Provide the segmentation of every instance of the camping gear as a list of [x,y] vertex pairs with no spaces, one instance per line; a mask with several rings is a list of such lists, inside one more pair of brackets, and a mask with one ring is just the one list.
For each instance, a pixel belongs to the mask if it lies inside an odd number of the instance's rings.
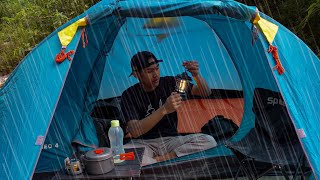
[[103,174],[109,172],[114,169],[114,163],[112,150],[108,148],[99,148],[87,152],[83,158],[83,161],[85,165],[85,169],[88,174],[98,175],[99,174]]
[[68,156],[64,161],[65,166],[65,170],[66,170],[68,174],[73,175],[81,174],[83,171],[83,170],[80,160],[76,158],[71,158],[71,160]]
[[[304,172],[307,166],[305,162],[305,156],[302,148],[300,145],[298,137],[294,132],[294,128],[280,94],[279,93],[262,88],[258,88],[254,89],[253,110],[256,116],[255,127],[249,131],[249,133],[241,140],[237,142],[226,142],[227,146],[233,151],[238,158],[240,164],[238,172],[242,170],[246,173],[249,179],[257,179],[267,172],[274,170],[278,170],[286,179],[289,179],[289,175],[294,175],[293,179],[295,179],[297,175],[304,177],[306,172]],[[256,163],[264,164],[265,169],[259,171],[251,166]],[[292,174],[288,173],[289,168]],[[278,130],[279,126],[282,130]]]
[[[160,70],[162,76],[173,76],[183,71],[181,60],[196,59],[199,63],[201,74],[211,89],[238,90],[243,92],[243,111],[241,124],[237,132],[229,141],[234,142],[242,140],[255,125],[255,115],[252,110],[254,89],[260,87],[281,93],[285,104],[303,150],[316,178],[320,176],[319,130],[320,88],[320,80],[319,76],[320,62],[317,56],[295,35],[276,21],[260,12],[254,7],[230,0],[194,0],[190,1],[174,0],[163,1],[143,0],[102,0],[82,14],[58,28],[35,47],[17,67],[0,90],[0,144],[1,163],[0,172],[5,178],[18,179],[30,178],[36,173],[59,171],[64,168],[63,160],[76,152],[96,149],[99,144],[92,118],[90,114],[97,100],[119,97],[124,90],[138,81],[133,77],[127,77],[132,71],[130,64],[130,58],[139,51],[148,50],[163,60]],[[233,152],[222,145],[202,153],[193,154],[166,162],[155,164],[153,168],[162,166],[163,171],[180,162],[180,171],[197,173],[207,167],[205,174],[209,180],[213,166],[205,167],[184,166],[184,162],[193,160],[205,163],[206,159],[235,156]],[[227,175],[233,176],[233,170],[226,167]],[[81,37],[87,37],[88,43],[81,43],[87,41]],[[295,152],[291,151],[292,156],[296,156]],[[279,131],[282,127],[276,127]]]
[[[291,142],[300,141],[297,135],[293,124],[290,119],[286,106],[282,97],[280,93],[272,91],[267,89],[261,88],[256,88],[254,91],[253,112],[255,113],[256,120],[255,123],[255,130],[259,131],[267,136],[272,140],[280,144],[285,144]],[[277,129],[281,127],[282,130]]]
[[129,153],[124,153],[120,154],[120,160],[135,160],[135,157],[134,152],[127,152]]
[[[111,126],[111,121],[115,119],[121,119],[120,114],[121,110],[120,109],[120,98],[111,98],[113,99],[100,100],[96,102],[92,111],[90,114],[93,120],[93,121],[96,131],[99,144],[99,147],[110,147],[110,143],[108,135],[108,131]],[[120,127],[125,128],[124,122],[120,120]]]
[[187,89],[188,89],[190,81],[192,80],[191,77],[189,77],[186,71],[181,74],[178,74],[176,77],[176,91],[182,94],[185,94]]
[[120,154],[125,153],[123,143],[124,134],[122,129],[120,126],[119,120],[112,120],[111,122],[111,126],[108,131],[108,135],[110,142],[110,147],[112,151],[113,155],[114,163],[120,163],[124,161],[120,159]]
[[213,136],[215,140],[219,143],[222,141],[227,140],[233,136],[236,132],[238,130],[238,126],[230,119],[225,118],[223,115],[217,115],[201,128],[201,132],[205,134],[207,134]]
[[113,120],[111,119],[102,119],[94,117],[93,118],[93,122],[95,127],[98,140],[99,144],[99,147],[110,147],[110,143],[107,130],[111,127],[110,122]]
[[187,98],[187,94],[186,94],[187,92],[190,88],[190,81],[192,80],[191,77],[189,77],[186,71],[181,74],[179,74],[175,77],[176,79],[176,84],[175,91],[179,93],[182,98],[182,100],[186,100]]

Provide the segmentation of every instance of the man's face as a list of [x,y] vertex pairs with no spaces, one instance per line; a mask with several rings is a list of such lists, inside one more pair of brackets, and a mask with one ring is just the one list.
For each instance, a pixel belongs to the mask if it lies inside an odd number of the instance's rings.
[[[157,63],[158,64],[154,64],[148,67],[143,69],[139,72],[138,73],[138,77],[137,77],[142,84],[145,90],[147,91],[151,91],[155,89],[159,84],[160,74],[159,64]],[[148,62],[151,63],[155,61],[153,58],[148,59]]]

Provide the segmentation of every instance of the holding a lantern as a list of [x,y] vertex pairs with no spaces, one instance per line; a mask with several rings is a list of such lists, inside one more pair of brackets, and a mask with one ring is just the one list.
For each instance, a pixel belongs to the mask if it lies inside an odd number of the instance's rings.
[[191,94],[200,96],[205,97],[209,96],[211,93],[210,89],[207,84],[206,82],[199,73],[199,66],[197,61],[184,61],[182,65],[185,67],[186,71],[184,72],[183,73],[176,76],[176,91],[180,93],[182,98],[182,99],[186,99],[186,94],[190,85],[191,77],[188,76],[187,71],[186,73],[187,69],[192,75],[197,84],[197,86],[192,86],[195,87],[191,89]]
[[126,122],[129,132],[133,138],[125,147],[132,147],[141,146],[145,147],[145,151],[142,162],[142,166],[165,160],[190,154],[208,149],[216,146],[217,144],[213,137],[208,135],[199,133],[182,136],[177,132],[177,110],[181,104],[182,100],[181,95],[186,96],[193,95],[205,97],[210,95],[211,91],[206,82],[199,73],[199,66],[197,61],[186,61],[182,63],[186,70],[190,72],[196,83],[195,85],[189,83],[191,79],[185,72],[175,77],[171,76],[160,77],[159,63],[164,61],[156,59],[155,55],[147,51],[142,51],[134,55],[131,60],[132,75],[140,81],[136,84],[124,91],[121,97],[121,107],[123,118]]
[[[209,87],[208,86],[207,82],[202,77],[199,73],[199,65],[197,61],[184,61],[182,65],[192,74],[192,76],[196,82],[197,86],[194,86],[194,88],[192,88],[192,92],[190,92],[194,95],[203,96],[201,97],[206,97],[211,95],[211,91]],[[192,79],[188,79],[189,81]],[[186,72],[185,73],[186,75]]]

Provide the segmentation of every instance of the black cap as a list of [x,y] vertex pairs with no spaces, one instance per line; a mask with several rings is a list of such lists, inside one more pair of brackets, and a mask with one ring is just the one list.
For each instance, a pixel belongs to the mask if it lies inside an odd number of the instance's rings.
[[[163,60],[158,60],[153,53],[152,53],[148,51],[141,51],[134,55],[131,59],[131,63],[132,72],[129,77],[133,74],[134,70],[135,71],[137,72],[154,64],[156,64],[160,62],[163,62]],[[150,63],[147,61],[151,58],[152,58],[156,61]]]

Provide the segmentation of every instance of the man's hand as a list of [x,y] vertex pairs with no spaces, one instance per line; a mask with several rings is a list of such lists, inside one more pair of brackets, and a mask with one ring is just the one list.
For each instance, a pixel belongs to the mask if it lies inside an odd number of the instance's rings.
[[176,92],[172,92],[170,96],[167,99],[163,107],[164,107],[166,114],[172,113],[173,112],[177,110],[181,104],[182,100],[182,98],[179,93]]
[[128,123],[128,129],[131,134],[134,138],[136,138],[146,133],[152,129],[165,115],[173,112],[177,110],[181,104],[182,100],[180,94],[176,92],[172,92],[170,96],[167,99],[163,106],[162,106],[150,115],[140,120],[130,120]]
[[193,77],[194,77],[198,76],[199,72],[199,65],[197,61],[184,61],[182,65],[191,73]]
[[182,65],[192,74],[194,81],[195,79],[196,85],[197,86],[193,86],[192,91],[191,90],[192,95],[202,96],[203,97],[207,97],[211,95],[211,90],[208,85],[207,83],[200,74],[199,71],[199,65],[197,61],[195,60],[191,61],[184,61]]

